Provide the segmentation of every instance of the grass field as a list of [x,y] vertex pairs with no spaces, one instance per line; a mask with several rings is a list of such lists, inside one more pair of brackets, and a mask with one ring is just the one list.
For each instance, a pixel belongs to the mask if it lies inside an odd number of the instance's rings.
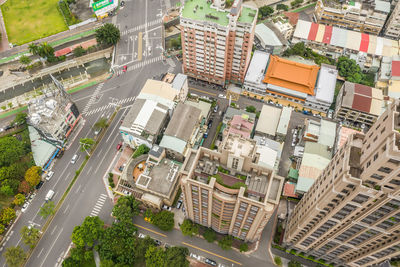
[[68,29],[68,28],[58,8],[58,0],[9,0],[1,6],[1,8],[7,32],[9,42],[14,44],[20,45],[35,40],[52,35],[54,34]]

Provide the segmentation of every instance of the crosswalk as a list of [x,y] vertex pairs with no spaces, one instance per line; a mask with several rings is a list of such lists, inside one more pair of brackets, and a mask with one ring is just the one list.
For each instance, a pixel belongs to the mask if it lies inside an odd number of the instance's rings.
[[174,69],[176,66],[175,62],[170,58],[167,58],[166,60],[169,65],[168,72],[172,73]]
[[116,105],[122,105],[127,103],[132,102],[135,100],[135,97],[131,97],[123,99],[117,101],[113,103],[110,103],[104,106],[100,107],[97,108],[89,111],[87,111],[83,114],[86,116],[89,116],[106,110],[111,108],[115,108]]
[[95,217],[93,216],[98,216],[99,213],[107,198],[107,195],[103,194],[101,194],[98,199],[90,215],[90,216]]
[[[138,63],[131,65],[127,65],[127,71],[130,71],[135,70],[144,66],[151,64],[155,62],[161,61],[163,58],[163,56],[161,54],[160,56],[144,60],[145,61],[139,61]],[[119,67],[115,67],[115,74],[118,75],[123,74],[123,66]]]
[[84,114],[89,110],[90,106],[94,103],[97,96],[101,89],[103,88],[104,84],[105,83],[100,83],[95,90],[85,107],[83,111],[81,112]]
[[122,36],[144,29],[146,26],[149,27],[163,23],[161,18],[155,20],[147,22],[147,23],[133,27],[134,28],[126,29],[124,30],[120,29],[121,33],[121,37]]

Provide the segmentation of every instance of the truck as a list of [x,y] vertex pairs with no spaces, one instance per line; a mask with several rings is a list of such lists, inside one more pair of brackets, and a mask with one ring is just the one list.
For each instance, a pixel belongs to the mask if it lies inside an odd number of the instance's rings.
[[53,190],[49,190],[45,198],[45,200],[46,202],[50,200],[51,200],[55,193]]

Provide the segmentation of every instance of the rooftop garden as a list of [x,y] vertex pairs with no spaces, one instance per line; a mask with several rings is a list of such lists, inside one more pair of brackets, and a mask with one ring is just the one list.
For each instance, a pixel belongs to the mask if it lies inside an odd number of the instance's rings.
[[221,185],[228,188],[233,189],[240,189],[240,187],[243,187],[247,189],[247,187],[243,182],[243,181],[235,177],[229,175],[217,173],[217,174],[210,176],[209,177],[209,181],[212,177],[216,178],[216,182]]

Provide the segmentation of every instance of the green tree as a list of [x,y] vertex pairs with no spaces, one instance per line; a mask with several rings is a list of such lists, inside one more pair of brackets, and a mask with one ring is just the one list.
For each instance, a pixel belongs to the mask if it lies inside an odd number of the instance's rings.
[[339,75],[343,77],[347,80],[351,82],[358,83],[360,83],[363,77],[362,72],[360,67],[356,62],[355,60],[347,58],[348,57],[342,56],[338,58],[337,68],[339,72]]
[[22,180],[18,187],[18,192],[24,193],[26,194],[30,192],[32,188],[31,188],[30,184],[26,181],[24,180],[23,182]]
[[149,151],[150,150],[146,145],[142,144],[143,145],[138,146],[132,156],[133,158],[137,158],[139,156],[143,154],[147,154]]
[[45,203],[44,203],[42,207],[40,208],[39,215],[43,217],[45,219],[49,216],[54,214],[55,210],[54,212],[55,205],[53,201],[49,201]]
[[248,250],[248,244],[246,243],[242,243],[239,248],[240,252],[247,252]]
[[154,246],[155,246],[155,243],[153,239],[148,236],[147,236],[143,239],[137,239],[138,243],[137,241],[135,249],[136,254],[135,255],[136,259],[136,263],[143,263],[144,266],[144,264],[146,259],[145,258],[146,251],[147,251],[149,247]]
[[98,240],[104,231],[104,222],[98,217],[93,217],[87,216],[81,225],[75,227],[72,233],[71,239],[74,244],[78,247],[89,249],[93,247],[96,240]]
[[106,23],[101,27],[96,30],[96,39],[99,44],[110,45],[108,46],[114,45],[118,44],[117,43],[120,39],[120,31],[115,25],[110,23]]
[[[138,239],[135,235],[137,229],[132,222],[126,222],[122,221],[117,223],[113,223],[112,227],[106,228],[103,235],[101,235],[97,246],[100,257],[103,260],[112,260],[116,266],[124,266],[133,266],[136,260],[139,255],[137,251]],[[145,254],[145,251],[142,251],[143,255]]]
[[113,207],[112,214],[115,218],[116,217],[118,221],[132,222],[133,217],[139,214],[139,208],[140,202],[139,202],[132,196],[123,196],[118,199],[117,204]]
[[38,47],[38,51],[37,53],[40,57],[45,58],[54,58],[54,48],[46,42],[44,42]]
[[35,247],[36,244],[39,239],[40,235],[40,230],[33,227],[29,227],[25,226],[21,229],[21,236],[23,243],[31,248]]
[[37,44],[33,43],[31,43],[30,45],[29,43],[28,49],[31,54],[36,55],[38,54],[39,48]]
[[19,246],[15,247],[10,247],[6,248],[6,250],[4,256],[6,260],[7,265],[11,267],[18,267],[22,265],[26,257],[26,254],[23,249]]
[[16,116],[14,120],[13,119],[13,123],[18,124],[16,125],[21,125],[26,124],[27,117],[27,113],[21,112],[19,112]]
[[111,260],[102,260],[100,263],[100,267],[114,267],[115,265],[115,263]]
[[41,167],[37,166],[33,166],[27,170],[25,174],[25,179],[32,187],[37,185],[40,181],[41,179],[40,175],[41,169]]
[[184,219],[183,223],[180,225],[180,229],[181,229],[183,235],[192,237],[193,235],[197,235],[199,231],[199,229],[198,225],[194,223],[190,220],[188,219]]
[[15,195],[13,202],[15,205],[20,206],[25,202],[25,196],[22,194],[19,194]]
[[233,243],[233,239],[232,236],[226,235],[228,236],[225,236],[217,242],[222,249],[226,250],[231,249],[232,243]]
[[73,53],[75,57],[79,57],[85,54],[86,52],[86,50],[81,46],[77,46],[79,47],[74,48]]
[[146,252],[145,256],[146,260],[146,267],[156,267],[165,266],[165,255],[164,251],[160,248],[154,247],[155,246],[150,246]]
[[256,112],[256,108],[255,107],[251,105],[252,106],[247,106],[246,109],[247,112],[254,113]]
[[187,259],[188,254],[189,256],[189,252],[188,248],[184,247],[171,247],[165,250],[165,266],[183,267],[187,267],[189,266],[189,262]]
[[4,225],[8,225],[12,220],[16,218],[16,214],[14,209],[10,207],[9,207],[2,209],[0,212],[0,219],[2,224]]
[[20,57],[19,62],[22,64],[26,65],[30,64],[32,60],[28,57],[28,56],[24,55]]
[[230,8],[232,5],[234,1],[235,0],[226,0],[225,5],[226,8]]
[[107,127],[108,127],[107,118],[101,118],[94,124],[94,128],[97,129],[103,129]]
[[267,17],[274,13],[274,9],[272,7],[268,6],[263,6],[259,8],[259,12],[263,18]]
[[2,224],[0,224],[0,235],[4,233],[5,229],[5,226]]
[[13,163],[19,161],[21,157],[25,154],[24,147],[22,143],[23,142],[18,141],[15,137],[9,136],[10,137],[6,137],[0,138],[0,167],[7,166],[8,166]]
[[89,156],[89,151],[93,146],[95,143],[95,141],[91,138],[81,138],[80,141],[80,149],[82,152],[86,152]]
[[152,223],[162,230],[165,231],[171,231],[174,227],[174,213],[171,212],[166,210],[164,210],[154,215],[154,217]]
[[288,7],[289,8],[287,5],[283,4],[277,4],[276,9],[279,10],[288,11]]
[[207,241],[211,243],[215,241],[217,237],[215,231],[213,230],[214,229],[208,228],[204,231],[203,236],[206,241]]
[[274,263],[279,266],[282,266],[282,261],[280,257],[279,256],[275,256],[274,259]]
[[62,265],[64,267],[70,267],[83,266],[83,263],[86,261],[93,260],[93,251],[91,250],[88,251],[83,248],[79,248],[75,247],[70,250],[70,256],[66,259],[64,261]]
[[288,267],[302,267],[302,264],[295,260],[291,260],[290,262],[289,260]]

